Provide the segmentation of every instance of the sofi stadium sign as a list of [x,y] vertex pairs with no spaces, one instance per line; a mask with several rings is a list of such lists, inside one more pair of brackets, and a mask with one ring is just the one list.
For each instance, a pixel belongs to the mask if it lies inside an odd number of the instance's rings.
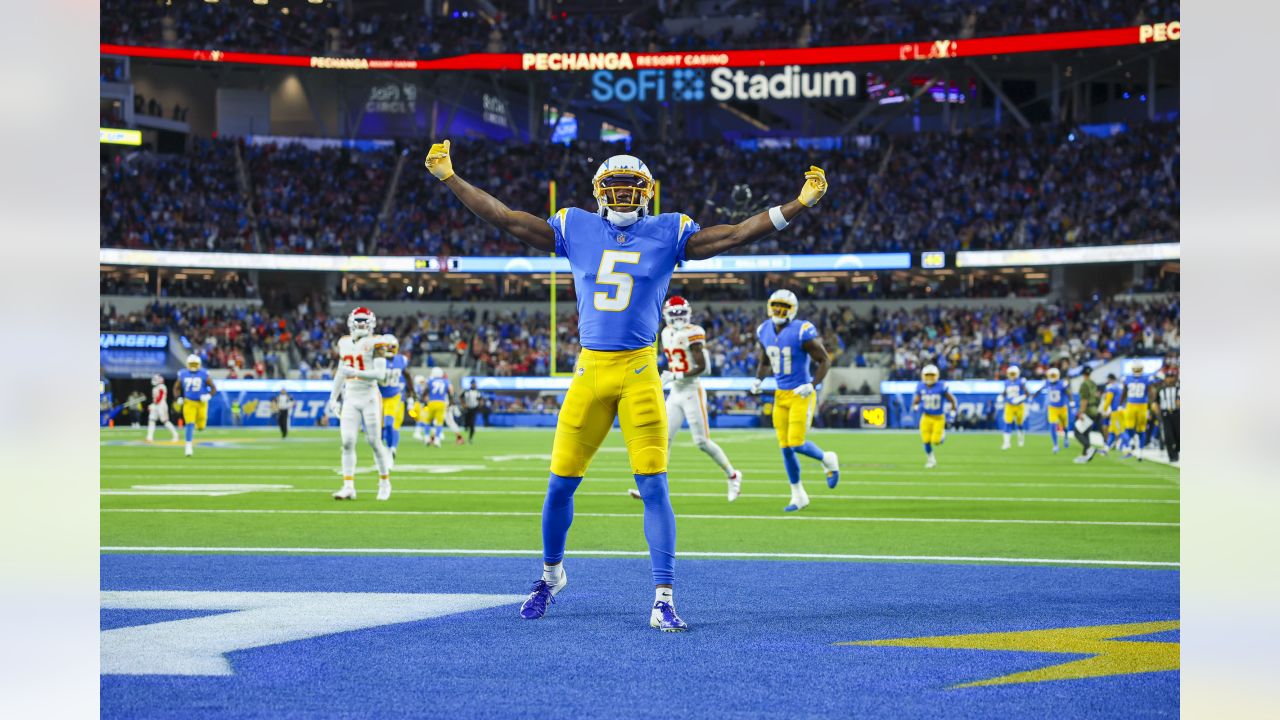
[[597,102],[662,102],[670,100],[681,102],[697,102],[709,99],[720,101],[778,100],[804,98],[834,98],[855,96],[857,87],[857,75],[851,71],[807,71],[796,65],[784,67],[782,72],[768,73],[721,67],[709,70],[685,68],[670,70],[650,69],[620,74],[608,69],[598,70],[592,76],[592,98]]

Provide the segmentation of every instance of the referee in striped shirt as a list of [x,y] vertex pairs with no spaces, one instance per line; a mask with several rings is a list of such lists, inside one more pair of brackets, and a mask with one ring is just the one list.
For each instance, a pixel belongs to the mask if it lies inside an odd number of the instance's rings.
[[1160,418],[1163,441],[1170,461],[1175,462],[1179,460],[1180,440],[1180,388],[1176,368],[1170,366],[1165,373],[1164,383],[1156,388],[1156,409]]

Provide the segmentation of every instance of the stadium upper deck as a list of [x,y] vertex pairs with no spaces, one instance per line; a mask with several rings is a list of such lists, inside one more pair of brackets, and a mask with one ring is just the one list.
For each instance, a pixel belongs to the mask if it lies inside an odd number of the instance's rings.
[[[662,210],[686,212],[704,225],[719,222],[737,184],[750,184],[751,211],[763,209],[794,191],[791,168],[821,161],[838,191],[829,194],[822,213],[802,219],[785,237],[770,238],[747,249],[751,253],[829,253],[1062,247],[1177,241],[1179,186],[1178,126],[1150,123],[1110,137],[1097,137],[1062,127],[882,138],[871,146],[815,155],[801,148],[743,150],[729,143],[687,142],[634,146],[662,183]],[[304,146],[236,145],[234,141],[195,141],[189,153],[169,155],[143,151],[104,155],[101,167],[101,246],[143,249],[242,251],[290,253],[413,255],[528,255],[528,249],[477,221],[418,166],[424,147],[405,147],[405,167],[396,180],[397,150],[308,149]],[[593,207],[588,181],[599,159],[621,148],[600,143],[516,144],[454,140],[458,171],[483,187],[498,190],[508,205],[548,216],[548,181],[557,180],[559,204]],[[237,155],[246,172],[237,174]]]
[[108,43],[290,54],[354,56],[377,58],[422,58],[478,52],[524,52],[578,50],[678,50],[798,47],[921,40],[936,37],[957,38],[1132,26],[1179,17],[1179,3],[1166,0],[1059,1],[1037,0],[867,0],[857,3],[790,0],[771,4],[768,9],[741,9],[730,3],[661,1],[651,5],[582,0],[556,4],[518,0],[490,3],[465,2],[449,4],[450,11],[427,15],[420,0],[381,0],[376,2],[275,0],[259,5],[243,1],[171,0],[167,2],[102,1],[100,39]]

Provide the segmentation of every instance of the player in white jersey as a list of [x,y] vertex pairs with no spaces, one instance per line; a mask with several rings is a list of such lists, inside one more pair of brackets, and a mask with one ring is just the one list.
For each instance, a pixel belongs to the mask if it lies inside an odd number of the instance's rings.
[[[687,421],[696,446],[717,463],[726,474],[728,485],[727,500],[731,502],[739,497],[742,474],[734,468],[722,449],[710,439],[705,392],[698,378],[710,368],[709,355],[705,346],[705,330],[691,322],[691,305],[682,296],[673,296],[664,304],[663,313],[665,324],[661,334],[662,348],[667,360],[668,369],[662,373],[661,382],[671,387],[666,406],[668,421],[668,451],[682,425],[682,421]],[[636,491],[632,497],[639,497]]]
[[329,413],[340,417],[343,487],[332,495],[337,500],[355,500],[354,476],[356,464],[356,440],[362,424],[367,440],[372,448],[379,479],[377,500],[390,498],[389,455],[381,436],[382,422],[382,399],[377,382],[385,380],[388,362],[384,356],[385,343],[382,337],[372,334],[377,323],[374,314],[368,308],[358,307],[348,317],[349,335],[341,338],[338,344],[339,364],[335,374],[334,385],[328,404]]
[[169,419],[168,404],[168,392],[162,376],[156,374],[152,379],[152,403],[149,409],[148,429],[146,439],[147,443],[153,443],[156,424],[160,421],[171,434],[171,442],[177,442],[179,438],[176,429]]

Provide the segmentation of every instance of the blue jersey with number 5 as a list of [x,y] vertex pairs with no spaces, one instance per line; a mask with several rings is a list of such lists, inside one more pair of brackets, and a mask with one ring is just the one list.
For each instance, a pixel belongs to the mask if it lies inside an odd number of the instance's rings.
[[684,260],[687,239],[701,227],[686,215],[670,213],[643,217],[628,227],[618,227],[599,215],[576,208],[565,208],[547,220],[555,233],[555,255],[568,258],[574,279],[579,319],[580,344],[587,349],[605,351],[635,350],[653,345],[657,337],[662,307],[675,265]]
[[767,320],[757,328],[757,336],[765,350],[779,389],[791,390],[801,385],[812,382],[809,354],[803,348],[804,343],[818,336],[816,329],[809,321],[793,320],[780,330],[771,320]]
[[207,370],[202,368],[195,371],[184,369],[179,371],[178,375],[184,398],[191,400],[200,400],[208,391],[209,386]]

